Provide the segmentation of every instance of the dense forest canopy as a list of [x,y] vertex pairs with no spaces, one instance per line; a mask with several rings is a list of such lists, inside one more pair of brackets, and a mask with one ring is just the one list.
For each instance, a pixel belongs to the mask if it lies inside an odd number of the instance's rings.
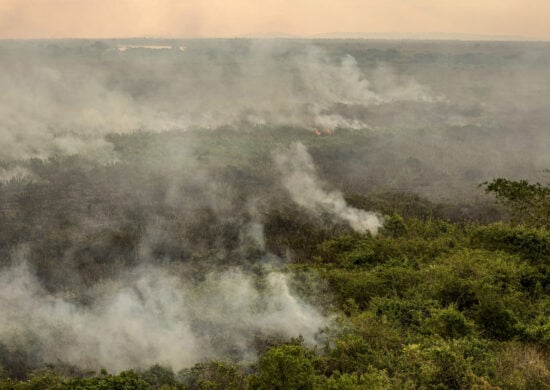
[[545,105],[550,97],[550,51],[545,43],[437,42],[342,40],[236,40],[0,41],[0,314],[0,389],[89,388],[290,389],[463,389],[545,389],[550,382],[550,113]]

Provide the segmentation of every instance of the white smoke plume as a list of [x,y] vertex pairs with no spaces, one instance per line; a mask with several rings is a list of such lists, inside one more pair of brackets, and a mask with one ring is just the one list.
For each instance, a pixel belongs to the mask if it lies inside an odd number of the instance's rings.
[[289,192],[293,200],[299,205],[313,212],[322,211],[328,213],[334,217],[348,223],[356,232],[376,234],[383,224],[381,217],[375,213],[350,207],[346,202],[341,192],[336,190],[328,191],[324,189],[324,185],[318,177],[312,157],[302,143],[294,142],[285,150],[280,150],[273,155],[275,163],[282,176],[282,183]]
[[46,292],[23,260],[0,273],[0,340],[9,351],[19,348],[33,351],[33,358],[44,363],[67,362],[81,367],[96,370],[104,366],[116,371],[133,367],[147,367],[156,363],[168,365],[175,369],[186,367],[204,359],[225,357],[237,353],[237,359],[249,360],[255,358],[253,344],[255,336],[296,337],[302,335],[307,343],[315,343],[319,331],[328,324],[327,319],[318,311],[292,294],[286,276],[278,272],[268,272],[266,277],[259,279],[237,268],[208,274],[201,282],[164,268],[151,266],[133,269],[126,275],[110,282],[104,282],[90,289],[87,294],[92,297],[92,303],[84,304],[75,302],[68,293],[55,295]]

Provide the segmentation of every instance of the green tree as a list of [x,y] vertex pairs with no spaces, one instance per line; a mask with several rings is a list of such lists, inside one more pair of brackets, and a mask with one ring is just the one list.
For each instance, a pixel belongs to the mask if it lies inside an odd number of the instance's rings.
[[511,213],[513,222],[518,223],[522,223],[538,227],[550,226],[550,186],[545,186],[539,183],[532,184],[525,180],[515,181],[509,180],[502,178],[497,178],[490,182],[481,183],[487,193],[492,193],[496,196],[497,200],[509,209]]
[[258,364],[258,374],[253,376],[250,384],[252,389],[288,390],[295,389],[305,390],[314,388],[315,378],[315,374],[313,364],[313,352],[308,350],[303,345],[282,345],[270,349],[264,355],[260,357]]
[[204,390],[209,389],[213,390],[217,389],[222,390],[235,390],[244,388],[244,376],[241,372],[238,367],[230,363],[212,360],[207,362],[199,363],[188,369],[181,370],[178,374],[179,379],[191,390]]

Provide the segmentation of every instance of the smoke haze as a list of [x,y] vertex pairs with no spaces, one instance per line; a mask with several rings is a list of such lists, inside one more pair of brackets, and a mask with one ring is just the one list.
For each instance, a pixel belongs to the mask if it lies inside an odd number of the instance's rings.
[[197,127],[213,128],[229,125],[255,125],[270,124],[281,125],[360,128],[367,126],[363,121],[347,117],[334,111],[337,104],[367,107],[403,101],[433,102],[441,98],[432,95],[428,87],[420,85],[412,79],[402,80],[386,68],[381,73],[383,89],[376,91],[351,54],[331,59],[323,49],[312,45],[300,46],[274,41],[252,41],[241,45],[215,45],[209,50],[199,47],[149,53],[150,49],[132,49],[122,52],[111,46],[96,45],[85,51],[57,46],[36,47],[4,45],[9,55],[0,60],[0,86],[4,92],[1,98],[0,139],[3,145],[0,156],[2,160],[79,154],[98,161],[109,161],[115,158],[112,147],[104,138],[105,134],[144,131],[156,132]]
[[479,183],[497,177],[545,180],[544,169],[550,168],[550,110],[550,51],[547,44],[511,43],[362,41],[358,40],[134,40],[90,41],[0,41],[0,315],[0,364],[5,364],[22,350],[30,368],[45,363],[67,362],[95,369],[105,365],[114,370],[164,363],[178,369],[214,357],[250,362],[269,338],[287,339],[301,335],[310,346],[319,343],[323,328],[332,322],[329,310],[299,288],[284,265],[295,257],[291,244],[306,258],[312,250],[295,236],[307,227],[322,239],[353,231],[375,235],[384,223],[384,216],[367,202],[353,203],[349,195],[365,196],[387,192],[411,192],[434,201],[479,201]]
[[[548,111],[543,104],[550,96],[548,58],[543,43],[455,43],[409,42],[405,48],[394,42],[358,41],[236,40],[139,41],[1,42],[4,55],[0,59],[0,86],[4,92],[0,98],[0,160],[20,163],[30,158],[77,155],[102,164],[115,162],[120,158],[108,134],[158,133],[194,129],[215,129],[226,126],[243,129],[271,126],[291,126],[309,130],[315,128],[371,130],[380,141],[380,147],[370,151],[361,161],[347,163],[344,176],[362,191],[368,188],[410,190],[432,199],[471,198],[471,193],[464,190],[492,177],[501,176],[541,180],[540,172],[549,166]],[[364,175],[364,165],[370,165],[368,182],[363,187],[355,176]],[[139,48],[140,43],[151,46],[172,47],[168,49]],[[138,48],[119,51],[132,44]]]

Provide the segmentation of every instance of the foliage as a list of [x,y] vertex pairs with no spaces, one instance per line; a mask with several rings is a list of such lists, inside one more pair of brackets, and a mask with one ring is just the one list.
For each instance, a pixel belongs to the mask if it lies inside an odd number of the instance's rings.
[[531,228],[523,226],[517,226],[511,227],[500,223],[476,228],[473,237],[474,243],[487,247],[494,250],[498,249],[520,254],[526,258],[534,262],[547,262],[550,258],[550,231],[544,228]]
[[[78,296],[78,281],[90,286],[140,262],[144,250],[153,262],[169,261],[187,268],[194,278],[203,278],[213,264],[220,267],[236,265],[252,268],[259,257],[276,254],[293,274],[302,299],[324,305],[323,309],[334,321],[317,346],[257,336],[256,361],[203,361],[176,373],[160,365],[112,374],[91,375],[54,366],[44,370],[44,363],[31,359],[29,352],[0,346],[0,389],[463,389],[546,389],[550,380],[550,269],[549,188],[539,184],[498,179],[484,185],[510,211],[512,222],[506,220],[495,205],[479,202],[467,208],[462,204],[439,204],[407,192],[368,192],[365,184],[351,185],[345,199],[354,207],[383,212],[386,224],[377,235],[359,234],[327,215],[308,213],[292,203],[268,171],[267,151],[295,136],[297,129],[284,129],[276,136],[270,129],[242,138],[232,129],[208,133],[193,132],[189,137],[206,140],[212,149],[192,151],[210,162],[220,192],[228,196],[229,217],[201,199],[184,210],[167,201],[173,184],[149,166],[151,161],[168,166],[172,175],[179,175],[186,163],[175,164],[153,144],[172,144],[179,134],[109,136],[124,160],[109,167],[98,166],[77,157],[30,161],[30,168],[41,180],[31,183],[16,181],[0,185],[0,254],[4,263],[15,248],[26,247],[29,260],[47,291],[58,292],[74,291],[75,299],[86,302],[87,296]],[[362,154],[376,146],[376,135],[366,131],[338,133],[331,140],[311,138],[304,130],[299,137],[309,146],[328,182],[339,182],[342,168],[351,162],[341,151],[358,142]],[[252,222],[261,222],[266,245],[243,244],[242,227]],[[151,220],[159,221],[154,242],[144,244]],[[251,208],[245,195],[257,190],[266,196]],[[180,192],[181,199],[193,199],[202,194],[196,188]],[[255,150],[243,158],[242,149]],[[69,271],[78,277],[65,278]]]
[[305,390],[314,388],[315,380],[315,373],[312,361],[313,357],[311,351],[309,351],[301,345],[291,344],[275,347],[267,351],[258,361],[258,373],[253,376],[250,381],[250,389],[270,389],[274,390],[295,389]]
[[199,363],[189,369],[184,369],[178,373],[179,380],[185,384],[187,388],[191,390],[221,389],[226,389],[230,390],[243,388],[245,383],[244,376],[238,367],[230,363],[219,361],[211,361],[203,363]]
[[53,371],[45,371],[41,370],[30,374],[28,380],[16,382],[18,381],[5,380],[0,383],[0,389],[28,390],[65,389],[84,389],[107,390],[146,390],[152,388],[137,372],[131,370],[122,372],[117,375],[112,375],[108,374],[83,378],[66,378]]
[[514,223],[523,223],[537,227],[550,226],[550,186],[545,186],[539,183],[532,184],[525,180],[515,181],[502,178],[497,178],[490,182],[482,183],[485,187],[486,192],[494,193],[497,199],[510,209]]

